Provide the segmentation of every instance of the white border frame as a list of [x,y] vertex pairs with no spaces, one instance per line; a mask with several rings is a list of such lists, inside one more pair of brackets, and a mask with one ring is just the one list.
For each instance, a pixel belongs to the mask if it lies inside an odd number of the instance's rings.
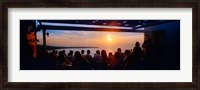
[[[8,11],[8,52],[8,82],[192,82],[192,8],[9,8]],[[75,70],[77,71],[69,70],[20,70],[19,67],[20,63],[19,58],[19,29],[20,23],[18,21],[22,19],[80,19],[121,19],[151,19],[180,19],[181,21],[181,51],[181,70],[141,70],[143,71],[136,70],[132,70],[126,71],[122,70],[112,71],[106,71],[102,70],[98,71],[84,70],[85,71]]]

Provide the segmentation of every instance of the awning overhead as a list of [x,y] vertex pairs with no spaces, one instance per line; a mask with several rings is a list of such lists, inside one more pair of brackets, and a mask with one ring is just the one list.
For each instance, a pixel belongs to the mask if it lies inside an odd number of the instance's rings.
[[144,30],[137,30],[138,28],[142,28],[150,26],[157,25],[165,23],[177,21],[178,20],[37,20],[42,23],[40,24],[42,25],[38,25],[48,30],[63,30],[80,31],[105,31],[122,32],[144,32]]

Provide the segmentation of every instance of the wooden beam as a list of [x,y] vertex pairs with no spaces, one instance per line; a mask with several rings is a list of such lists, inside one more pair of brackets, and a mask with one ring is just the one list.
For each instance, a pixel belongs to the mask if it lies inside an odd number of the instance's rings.
[[116,32],[144,32],[140,30],[141,31],[136,31],[133,29],[128,30],[126,29],[117,29],[103,28],[94,28],[80,27],[76,27],[62,26],[57,26],[43,25],[43,27],[47,30],[59,30],[74,31],[101,31]]

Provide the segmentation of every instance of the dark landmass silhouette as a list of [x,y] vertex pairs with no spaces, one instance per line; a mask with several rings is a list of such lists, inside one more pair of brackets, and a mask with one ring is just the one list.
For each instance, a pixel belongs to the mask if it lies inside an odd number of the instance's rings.
[[[64,46],[66,47],[62,46],[48,46],[47,44],[46,48],[47,50],[60,49],[65,49],[63,48],[67,49],[80,48],[98,48],[100,47],[88,46]],[[37,45],[38,48],[42,48],[44,46],[42,45]]]

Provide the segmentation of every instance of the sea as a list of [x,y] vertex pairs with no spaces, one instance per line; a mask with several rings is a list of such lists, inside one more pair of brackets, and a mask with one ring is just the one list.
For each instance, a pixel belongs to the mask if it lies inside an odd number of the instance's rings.
[[[129,46],[125,45],[126,46],[111,47],[104,46],[97,48],[70,48],[56,49],[58,51],[66,50],[65,51],[67,55],[71,49],[74,53],[77,51],[81,52],[81,50],[84,50],[86,52],[83,54],[86,54],[88,49],[89,50],[90,50],[91,53],[89,54],[93,56],[94,56],[94,55],[98,49],[101,53],[101,50],[106,50],[107,55],[111,52],[114,56],[114,53],[118,50],[116,49],[121,48],[122,52],[124,52],[126,50],[132,50],[133,48],[133,46]],[[53,50],[48,51],[50,52]]]

